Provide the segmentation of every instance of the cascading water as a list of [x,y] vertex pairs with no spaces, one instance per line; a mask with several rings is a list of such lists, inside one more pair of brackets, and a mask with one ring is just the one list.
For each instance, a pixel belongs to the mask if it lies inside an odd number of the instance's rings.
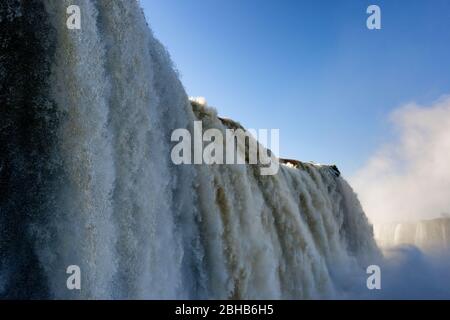
[[[191,104],[164,48],[153,36],[136,0],[77,0],[82,14],[82,30],[70,30],[66,27],[68,0],[2,0],[0,7],[0,92],[1,96],[0,145],[0,297],[9,298],[321,298],[345,297],[366,285],[366,267],[376,262],[380,255],[373,239],[373,232],[355,195],[347,183],[331,167],[299,163],[294,167],[282,166],[275,176],[261,176],[257,165],[174,165],[171,160],[171,133],[178,128],[192,129],[194,120],[202,120],[205,128],[227,129],[227,123],[218,118],[214,110],[196,103]],[[66,286],[68,265],[78,265],[82,273],[82,290],[69,291]]]
[[391,247],[401,245],[414,245],[426,252],[447,253],[450,248],[450,218],[435,218],[437,219],[424,220],[416,222],[392,223],[376,224],[374,227],[375,237],[381,247]]

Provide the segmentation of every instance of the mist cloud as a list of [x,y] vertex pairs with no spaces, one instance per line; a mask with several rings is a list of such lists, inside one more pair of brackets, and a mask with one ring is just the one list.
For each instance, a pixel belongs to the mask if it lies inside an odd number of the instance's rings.
[[381,146],[351,181],[360,198],[366,213],[373,223],[429,219],[447,215],[450,211],[450,97],[446,96],[430,106],[422,106],[415,104],[410,104],[400,108],[393,112],[390,118],[396,133],[395,139],[391,143]]

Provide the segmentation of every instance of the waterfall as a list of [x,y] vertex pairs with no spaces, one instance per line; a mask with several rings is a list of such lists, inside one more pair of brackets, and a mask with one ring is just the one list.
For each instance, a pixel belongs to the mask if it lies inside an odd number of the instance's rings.
[[[214,128],[224,132],[231,123],[219,118],[213,108],[190,101],[165,49],[154,37],[137,2],[133,0],[78,0],[82,22],[81,31],[66,28],[67,8],[74,3],[68,0],[2,0],[0,7],[0,42],[1,46],[0,89],[0,298],[128,299],[190,299],[194,298],[241,299],[333,298],[350,296],[353,291],[366,286],[366,267],[378,261],[380,254],[373,238],[373,231],[352,189],[334,167],[298,162],[293,165],[282,165],[276,175],[261,176],[257,165],[175,165],[171,160],[171,132],[182,127],[192,131],[194,121],[201,120],[205,129]],[[78,265],[81,271],[81,290],[68,290],[66,285],[68,265]]]
[[375,224],[374,229],[375,237],[381,247],[391,247],[399,245],[414,245],[426,252],[447,253],[450,247],[450,218],[435,218],[437,219],[424,220],[413,222],[403,222],[393,223]]

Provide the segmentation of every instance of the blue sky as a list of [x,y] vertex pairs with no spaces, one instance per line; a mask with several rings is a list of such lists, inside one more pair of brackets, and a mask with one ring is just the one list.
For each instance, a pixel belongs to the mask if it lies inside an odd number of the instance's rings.
[[[237,120],[248,128],[280,128],[280,156],[323,163],[336,163],[346,176],[354,174],[367,160],[380,144],[390,140],[393,134],[388,121],[390,111],[412,101],[422,104],[430,104],[443,95],[450,94],[450,1],[446,0],[338,0],[140,0],[148,20],[156,36],[168,49],[190,96],[205,96],[209,104],[217,108],[220,115]],[[366,9],[371,4],[379,4],[382,14],[382,30],[368,30],[366,26]]]

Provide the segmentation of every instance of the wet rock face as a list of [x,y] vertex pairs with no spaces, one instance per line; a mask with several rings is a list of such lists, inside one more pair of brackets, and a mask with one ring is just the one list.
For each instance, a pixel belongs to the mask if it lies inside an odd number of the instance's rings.
[[46,288],[42,288],[42,275],[34,250],[32,231],[32,225],[44,211],[45,201],[45,191],[50,175],[50,154],[56,123],[52,103],[48,98],[48,78],[50,74],[50,62],[53,50],[52,32],[42,2],[37,0],[1,0],[0,5],[0,176],[0,289],[0,297],[13,298],[34,298],[47,296]]

